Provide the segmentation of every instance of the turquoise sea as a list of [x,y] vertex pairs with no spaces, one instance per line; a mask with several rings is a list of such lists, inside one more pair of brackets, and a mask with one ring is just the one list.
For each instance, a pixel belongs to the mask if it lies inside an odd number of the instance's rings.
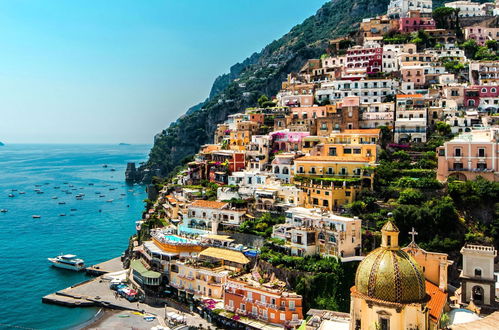
[[[45,295],[67,287],[88,278],[85,274],[62,270],[50,267],[47,258],[63,253],[73,253],[85,259],[87,265],[98,263],[120,255],[127,248],[127,240],[134,232],[134,222],[140,219],[146,196],[144,187],[139,185],[129,186],[124,183],[124,173],[127,162],[140,162],[146,159],[150,146],[144,145],[121,146],[115,145],[7,145],[0,148],[0,209],[8,209],[7,213],[0,213],[0,328],[14,327],[44,329],[60,329],[71,328],[92,318],[97,310],[80,308],[74,309],[42,304],[40,299]],[[82,201],[75,198],[76,194],[84,194]],[[40,219],[34,219],[32,215],[41,215]],[[38,193],[34,189],[40,189],[44,194]]]

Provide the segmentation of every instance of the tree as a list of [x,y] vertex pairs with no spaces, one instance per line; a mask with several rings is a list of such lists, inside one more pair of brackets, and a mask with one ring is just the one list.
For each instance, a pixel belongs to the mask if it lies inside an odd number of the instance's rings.
[[487,40],[485,44],[486,47],[492,51],[496,51],[496,53],[499,49],[499,45],[497,40]]
[[474,59],[479,60],[495,60],[499,57],[495,54],[495,52],[484,46],[480,46],[475,54],[475,55]]
[[268,97],[265,95],[261,95],[257,102],[258,102],[259,106],[262,107],[264,106],[262,105],[266,102],[270,101]]
[[442,136],[447,136],[451,134],[451,129],[450,125],[444,122],[440,121],[438,121],[435,126],[438,133]]
[[438,29],[455,29],[459,26],[458,15],[458,10],[448,7],[441,7],[434,9],[432,15]]
[[479,47],[475,40],[471,39],[470,39],[466,41],[461,45],[461,48],[463,48],[465,52],[466,57],[471,58],[475,58],[475,55],[478,50]]

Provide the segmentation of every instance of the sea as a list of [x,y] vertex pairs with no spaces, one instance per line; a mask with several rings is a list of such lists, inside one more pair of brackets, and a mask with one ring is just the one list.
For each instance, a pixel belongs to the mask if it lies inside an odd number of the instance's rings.
[[[38,145],[0,145],[0,208],[8,211],[0,213],[0,328],[61,329],[73,328],[92,319],[98,310],[90,308],[69,308],[44,304],[40,301],[43,296],[88,279],[88,275],[51,267],[47,259],[62,254],[75,254],[84,259],[87,265],[99,263],[121,255],[127,247],[128,239],[135,231],[135,221],[139,220],[144,209],[145,187],[140,185],[126,185],[124,173],[128,162],[144,162],[151,147],[146,145]],[[81,200],[75,199],[77,194],[84,194]],[[33,218],[34,214],[41,218]]]

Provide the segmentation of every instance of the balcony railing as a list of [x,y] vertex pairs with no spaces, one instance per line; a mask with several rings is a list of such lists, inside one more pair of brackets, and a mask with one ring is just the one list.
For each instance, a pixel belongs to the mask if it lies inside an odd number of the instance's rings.
[[494,170],[492,169],[482,169],[476,168],[472,169],[468,168],[449,168],[448,170],[451,172],[456,172],[460,171],[467,172],[486,173],[494,172]]
[[424,128],[416,129],[412,129],[404,128],[406,129],[398,128],[400,129],[395,129],[395,133],[426,133],[426,129]]

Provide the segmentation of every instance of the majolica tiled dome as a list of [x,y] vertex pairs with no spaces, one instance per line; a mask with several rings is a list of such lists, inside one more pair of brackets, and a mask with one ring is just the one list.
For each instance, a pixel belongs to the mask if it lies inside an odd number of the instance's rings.
[[[398,247],[398,229],[393,223],[389,222],[382,229],[384,238],[382,246],[368,254],[358,267],[355,281],[356,291],[369,297],[385,301],[399,303],[405,303],[420,302],[424,300],[426,295],[424,274],[415,260],[409,255]],[[395,245],[391,245],[392,240],[387,238],[390,235],[394,235]]]

